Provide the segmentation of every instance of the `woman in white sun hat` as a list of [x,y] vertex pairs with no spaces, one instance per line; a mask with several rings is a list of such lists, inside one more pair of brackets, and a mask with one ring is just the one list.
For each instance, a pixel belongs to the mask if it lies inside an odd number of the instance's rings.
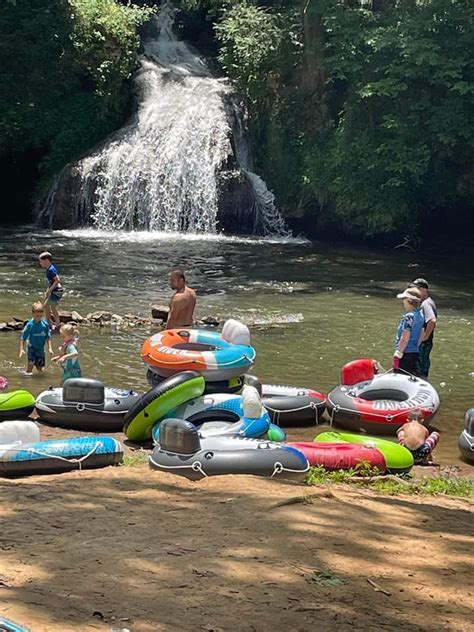
[[397,328],[395,339],[394,352],[392,362],[392,367],[395,371],[416,374],[416,370],[419,353],[419,348],[423,332],[424,318],[421,308],[421,294],[419,289],[415,287],[409,287],[401,293],[397,295],[397,299],[402,299],[403,306],[405,311]]

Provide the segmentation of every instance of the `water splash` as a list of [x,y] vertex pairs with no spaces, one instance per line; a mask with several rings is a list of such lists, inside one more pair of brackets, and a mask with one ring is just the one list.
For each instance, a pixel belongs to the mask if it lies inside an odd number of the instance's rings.
[[[212,75],[203,58],[186,43],[177,39],[173,31],[176,10],[166,4],[152,21],[149,34],[144,41],[144,53],[140,58],[140,68],[135,79],[139,104],[137,113],[130,123],[113,135],[102,148],[77,163],[76,172],[81,181],[79,193],[71,203],[79,220],[88,215],[83,209],[92,209],[89,215],[95,228],[110,230],[140,230],[197,233],[217,233],[219,205],[219,173],[232,158],[233,150],[230,139],[232,134],[228,105],[233,93],[227,81]],[[236,153],[235,159],[252,193],[249,207],[255,234],[289,236],[289,232],[274,204],[274,199],[262,179],[250,171],[249,147],[243,147],[240,139],[241,151]],[[57,182],[51,190],[48,203],[53,206],[57,191]],[[238,153],[245,158],[240,165]],[[238,124],[243,124],[237,112]]]

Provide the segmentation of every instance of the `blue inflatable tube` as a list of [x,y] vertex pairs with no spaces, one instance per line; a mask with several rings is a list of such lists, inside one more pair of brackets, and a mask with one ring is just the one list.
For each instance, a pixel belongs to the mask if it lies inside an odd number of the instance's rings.
[[167,377],[181,371],[190,370],[195,370],[205,377],[209,381],[217,381],[226,380],[243,375],[254,362],[256,354],[255,349],[249,344],[234,344],[226,340],[221,333],[206,330],[190,329],[172,329],[156,333],[145,341],[141,350],[141,357],[154,373],[163,377]]
[[[212,431],[212,435],[223,434],[228,435],[230,433],[251,438],[258,438],[266,434],[270,426],[270,418],[268,412],[263,408],[260,418],[248,418],[244,417],[242,396],[230,394],[216,394],[212,395],[206,395],[193,399],[178,407],[166,416],[166,418],[174,418],[186,420],[197,426],[199,431],[207,433]],[[159,423],[154,426],[153,437],[156,442],[159,435]],[[222,432],[217,432],[218,428],[220,423]],[[158,423],[164,420],[159,418]],[[209,426],[212,422],[214,427]]]
[[0,451],[0,475],[7,476],[19,476],[35,474],[51,474],[69,471],[77,469],[94,469],[120,463],[123,457],[123,448],[119,441],[109,436],[92,436],[71,439],[43,441],[15,446]]

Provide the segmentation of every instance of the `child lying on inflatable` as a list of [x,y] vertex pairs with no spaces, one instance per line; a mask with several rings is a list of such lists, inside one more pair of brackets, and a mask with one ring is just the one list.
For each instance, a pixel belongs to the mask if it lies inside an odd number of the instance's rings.
[[427,429],[423,424],[423,413],[419,410],[413,410],[407,416],[407,421],[397,432],[398,439],[399,443],[408,449],[413,455],[415,464],[421,464],[425,465],[432,464],[432,452],[438,443],[440,436],[438,432],[429,433]]

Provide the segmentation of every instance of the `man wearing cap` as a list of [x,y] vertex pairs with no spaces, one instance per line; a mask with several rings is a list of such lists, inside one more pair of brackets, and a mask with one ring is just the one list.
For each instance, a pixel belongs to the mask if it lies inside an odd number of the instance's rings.
[[419,347],[423,333],[424,319],[423,313],[421,309],[421,291],[416,287],[409,287],[402,293],[397,295],[397,299],[402,299],[403,305],[405,312],[401,319],[396,332],[394,351],[392,362],[392,367],[395,371],[416,374],[417,364],[419,353]]
[[420,292],[422,300],[421,307],[424,318],[424,328],[419,351],[419,356],[417,366],[417,374],[421,377],[427,379],[429,374],[430,366],[430,354],[433,347],[433,342],[434,332],[437,322],[437,309],[435,303],[429,294],[429,286],[427,280],[423,278],[418,278],[413,281],[412,286],[418,288]]

